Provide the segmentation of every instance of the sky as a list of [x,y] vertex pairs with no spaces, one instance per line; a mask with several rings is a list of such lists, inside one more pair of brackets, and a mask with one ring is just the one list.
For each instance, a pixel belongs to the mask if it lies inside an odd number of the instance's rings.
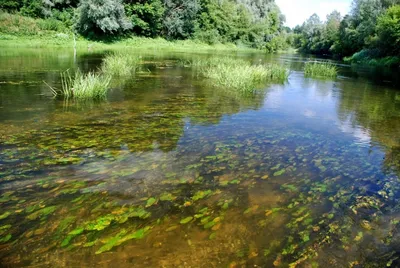
[[281,11],[286,17],[286,25],[292,28],[296,26],[296,25],[300,25],[314,13],[317,13],[323,22],[326,18],[326,16],[334,10],[336,10],[340,12],[342,16],[343,16],[349,12],[352,0],[339,0],[335,1],[331,0],[275,0]]

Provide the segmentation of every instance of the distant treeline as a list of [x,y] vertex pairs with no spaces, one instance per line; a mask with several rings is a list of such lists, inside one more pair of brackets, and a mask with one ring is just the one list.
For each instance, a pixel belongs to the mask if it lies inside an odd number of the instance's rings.
[[300,26],[295,27],[294,32],[296,35],[294,44],[304,52],[322,55],[325,54],[336,55],[342,57],[352,56],[347,59],[355,61],[372,61],[377,59],[386,57],[386,61],[384,65],[399,64],[400,50],[400,0],[353,0],[350,14],[343,17],[339,12],[335,11],[328,15],[325,22],[322,22],[318,15],[314,14]]
[[87,37],[95,39],[104,39],[130,35],[153,37],[162,37],[170,40],[179,39],[194,39],[209,43],[234,43],[245,46],[273,51],[286,48],[294,41],[290,33],[290,29],[283,27],[284,18],[274,0],[1,0],[0,8],[4,11],[30,17],[61,21],[71,29]]

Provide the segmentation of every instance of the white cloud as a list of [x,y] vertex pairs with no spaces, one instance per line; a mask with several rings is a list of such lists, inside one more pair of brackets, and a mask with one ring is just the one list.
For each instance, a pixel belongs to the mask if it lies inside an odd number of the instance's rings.
[[349,12],[350,8],[351,0],[340,0],[336,1],[328,0],[305,0],[301,1],[285,0],[276,0],[277,5],[278,5],[282,12],[286,17],[286,25],[290,27],[294,27],[299,24],[300,25],[314,13],[316,13],[320,16],[321,20],[325,20],[328,14],[335,10],[339,11],[343,16]]

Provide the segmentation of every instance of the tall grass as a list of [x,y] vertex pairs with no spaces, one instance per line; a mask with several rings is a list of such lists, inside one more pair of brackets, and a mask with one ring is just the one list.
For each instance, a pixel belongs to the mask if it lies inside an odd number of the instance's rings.
[[283,82],[287,80],[289,72],[285,67],[277,65],[263,65],[265,64],[253,65],[247,61],[226,57],[228,58],[213,58],[205,60],[198,60],[193,62],[192,65],[202,76],[212,79],[215,85],[232,89],[244,92],[252,92],[263,82]]
[[82,74],[78,69],[73,76],[68,71],[61,73],[61,90],[57,90],[52,88],[54,95],[62,95],[67,98],[86,99],[101,99],[106,98],[109,87],[111,80],[111,76],[108,75],[98,74],[90,72],[86,74]]
[[141,57],[134,55],[125,55],[121,53],[117,53],[115,54],[111,54],[105,57],[101,68],[103,73],[108,74],[114,76],[127,76],[132,75],[136,72],[141,61]]
[[305,76],[310,77],[324,77],[333,78],[337,77],[338,70],[336,66],[333,64],[329,62],[321,62],[314,61],[310,62],[306,62],[305,65],[304,70]]

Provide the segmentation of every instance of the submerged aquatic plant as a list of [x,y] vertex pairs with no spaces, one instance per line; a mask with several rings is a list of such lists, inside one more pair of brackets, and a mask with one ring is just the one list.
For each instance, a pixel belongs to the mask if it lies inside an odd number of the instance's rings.
[[125,55],[121,53],[117,53],[115,54],[111,54],[105,57],[101,69],[103,73],[115,76],[128,76],[134,74],[138,68],[138,66],[141,60],[140,56],[134,55]]
[[327,62],[310,61],[305,63],[304,72],[306,77],[323,77],[334,78],[337,76],[338,70],[336,66],[333,63]]
[[61,73],[61,80],[62,86],[60,91],[56,91],[53,87],[52,89],[54,95],[58,95],[60,94],[68,98],[71,97],[79,99],[96,99],[105,98],[107,94],[111,80],[111,76],[109,75],[98,74],[90,72],[84,75],[80,70],[76,71],[73,77],[68,70],[65,72]]
[[213,58],[205,60],[198,60],[193,62],[192,65],[202,75],[213,80],[217,86],[230,88],[245,92],[253,92],[260,83],[269,81],[272,82],[283,82],[287,80],[289,72],[285,67],[276,64],[264,65],[266,64],[253,65],[247,61],[226,57],[228,58]]

